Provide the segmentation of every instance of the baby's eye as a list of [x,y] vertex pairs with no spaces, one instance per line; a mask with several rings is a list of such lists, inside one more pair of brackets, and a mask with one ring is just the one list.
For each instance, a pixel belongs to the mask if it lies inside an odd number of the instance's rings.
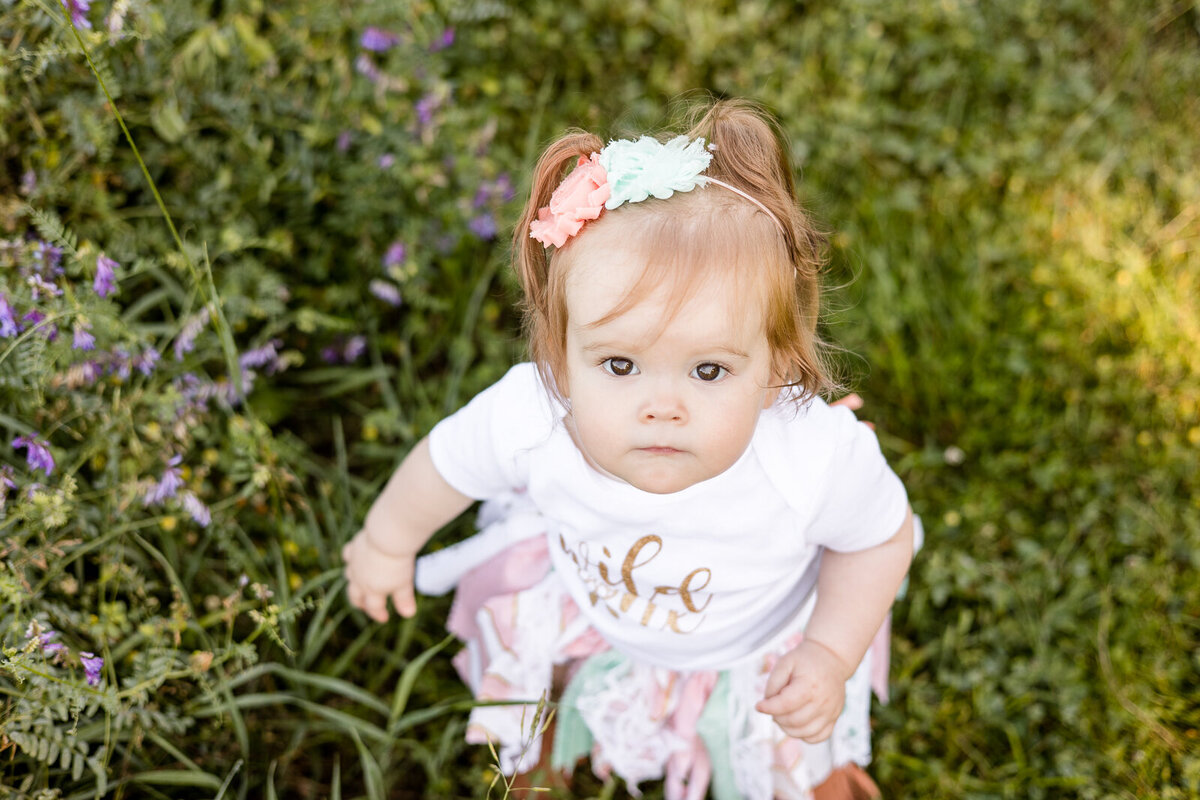
[[611,374],[617,376],[626,376],[637,373],[637,369],[631,360],[624,358],[615,357],[606,359],[603,363],[605,370]]
[[724,376],[727,372],[726,368],[714,363],[703,363],[694,368],[692,372],[693,376],[703,381],[710,382],[715,381]]

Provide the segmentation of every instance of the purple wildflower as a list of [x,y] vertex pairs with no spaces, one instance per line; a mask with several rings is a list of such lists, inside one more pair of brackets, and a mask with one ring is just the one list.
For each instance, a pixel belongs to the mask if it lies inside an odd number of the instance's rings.
[[369,291],[377,298],[394,307],[400,306],[402,301],[399,289],[392,283],[379,279],[374,279],[369,284]]
[[176,360],[182,360],[183,355],[193,350],[195,345],[195,339],[203,328],[208,324],[210,317],[210,310],[206,307],[199,312],[191,316],[184,321],[179,334],[174,343],[174,352]]
[[143,497],[145,506],[160,505],[167,499],[175,497],[179,490],[184,484],[181,471],[178,466],[182,459],[181,455],[175,455],[169,460],[160,482],[152,483]]
[[15,318],[15,312],[4,295],[0,293],[0,337],[9,338],[17,335],[20,331],[20,327]]
[[508,202],[514,199],[516,195],[516,191],[508,172],[500,173],[493,186],[500,196],[501,202]]
[[365,53],[361,53],[355,61],[355,67],[358,72],[366,77],[373,82],[378,82],[382,76],[378,68],[370,56]]
[[151,375],[155,367],[161,356],[155,347],[148,347],[140,355],[133,359],[132,366],[144,375],[147,376]]
[[338,364],[341,360],[341,349],[336,345],[331,344],[321,350],[321,357],[324,362],[328,364]]
[[406,258],[406,246],[404,242],[396,239],[388,248],[383,258],[382,265],[386,268],[400,265],[404,263]]
[[416,104],[415,108],[418,118],[421,127],[426,127],[430,125],[433,119],[433,115],[441,103],[436,96],[432,94],[427,94],[420,99]]
[[336,141],[336,148],[339,153],[347,153],[352,143],[352,136],[351,132],[347,130],[343,130],[339,134]]
[[97,270],[93,285],[95,291],[101,298],[106,297],[115,291],[115,271],[120,265],[114,260],[102,254],[97,259]]
[[101,672],[104,662],[102,657],[97,657],[93,654],[89,652],[80,652],[80,659],[85,671],[86,680],[88,685],[92,687],[99,686],[101,679]]
[[54,460],[48,448],[48,443],[39,437],[18,436],[12,443],[14,449],[26,448],[27,463],[30,469],[36,470],[41,469],[47,475],[51,474],[55,466]]
[[[214,400],[232,407],[239,403],[242,396],[238,394],[232,382],[224,378],[217,382],[201,379],[191,373],[187,373],[174,381],[174,385],[184,400],[177,409],[178,416],[182,416],[191,412],[203,412],[207,410],[209,401]],[[252,373],[243,373],[244,388],[249,389]]]
[[60,642],[51,641],[59,634],[56,631],[50,630],[39,635],[38,642],[44,655],[57,656],[66,649],[66,646]]
[[43,292],[51,297],[57,297],[62,295],[63,291],[56,284],[48,282],[41,274],[34,273],[27,276],[27,283],[30,287],[32,291],[32,299],[38,302]]
[[480,238],[486,240],[490,240],[495,238],[497,233],[497,224],[491,213],[484,213],[472,219],[468,224],[469,229]]
[[34,248],[34,256],[40,264],[34,266],[38,272],[53,275],[62,274],[63,270],[61,266],[62,249],[40,240]]
[[89,330],[89,326],[77,322],[74,327],[72,348],[80,350],[89,351],[95,349],[95,339]]
[[321,359],[328,364],[352,363],[360,358],[366,352],[367,340],[363,335],[356,335],[346,339],[339,337],[321,350]]
[[131,373],[133,359],[130,354],[123,348],[114,348],[109,355],[107,367],[111,375],[115,374],[122,380],[128,379]]
[[379,168],[384,169],[388,169],[394,165],[395,161],[395,156],[389,152],[379,156],[378,163]]
[[361,47],[367,50],[375,52],[385,52],[395,46],[399,42],[399,38],[396,34],[374,27],[368,27],[363,33],[360,39],[360,43]]
[[430,46],[430,52],[437,52],[446,48],[453,44],[455,37],[455,30],[452,26],[444,30],[440,35]]
[[515,196],[515,190],[508,174],[503,172],[495,181],[482,183],[477,190],[473,202],[473,207],[477,210],[498,201],[503,202],[511,201]]
[[62,0],[64,5],[69,13],[73,25],[78,28],[88,29],[92,28],[91,24],[86,15],[90,8],[91,0]]
[[25,638],[32,641],[41,648],[43,654],[56,658],[67,648],[62,643],[53,641],[58,636],[58,632],[51,629],[43,629],[38,622],[35,620],[30,622],[25,633]]
[[202,381],[194,374],[189,372],[173,380],[173,386],[182,399],[176,408],[176,417],[180,418],[199,413],[204,413],[208,408],[208,401],[212,396],[211,382]]
[[211,513],[207,506],[193,493],[189,491],[185,491],[180,496],[181,502],[184,508],[196,523],[203,527],[207,527],[211,520]]
[[283,365],[276,349],[283,343],[278,339],[272,339],[261,347],[247,351],[240,356],[239,361],[240,366],[244,370],[266,366],[268,374],[272,374],[282,369]]
[[110,35],[115,35],[121,32],[129,6],[128,2],[123,2],[117,1],[113,6],[108,17],[106,19],[106,28]]
[[359,359],[366,350],[366,340],[364,336],[357,335],[350,338],[346,343],[343,354],[346,362],[350,363]]
[[[47,317],[36,309],[32,309],[21,317],[22,321],[28,322],[37,328]],[[56,341],[58,332],[57,328],[52,324],[44,326],[43,333],[48,341]]]
[[248,372],[243,374],[242,389],[240,395],[235,383],[227,378],[221,378],[214,385],[214,396],[231,408],[238,406],[251,389],[254,379],[254,372]]
[[30,169],[23,173],[19,191],[23,195],[27,196],[31,195],[36,191],[38,183],[37,179],[37,175],[34,170]]
[[102,369],[100,365],[97,361],[88,359],[73,366],[72,370],[77,381],[76,385],[93,385],[102,376]]

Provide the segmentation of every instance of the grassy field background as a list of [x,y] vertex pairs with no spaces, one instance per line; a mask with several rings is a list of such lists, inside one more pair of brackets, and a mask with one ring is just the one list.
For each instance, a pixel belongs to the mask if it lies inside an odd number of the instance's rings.
[[[416,620],[375,625],[346,604],[337,554],[395,464],[423,433],[522,357],[506,246],[538,148],[571,125],[611,137],[659,127],[696,91],[757,99],[779,115],[790,138],[803,200],[834,238],[826,335],[846,349],[844,365],[929,535],[895,617],[892,703],[875,708],[875,776],[889,798],[1200,798],[1200,174],[1200,7],[1193,2],[769,2],[763,1],[291,3],[8,0],[0,3],[0,527],[4,560],[0,576],[0,797],[484,797],[493,774],[488,751],[461,743],[469,701],[449,664],[444,599],[424,599]],[[625,797],[626,788],[583,777],[578,796]],[[466,534],[464,518],[438,541]]]

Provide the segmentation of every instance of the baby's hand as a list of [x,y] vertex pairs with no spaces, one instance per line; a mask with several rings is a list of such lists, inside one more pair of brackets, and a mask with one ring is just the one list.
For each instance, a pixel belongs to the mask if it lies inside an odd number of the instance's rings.
[[382,552],[372,544],[364,529],[343,547],[342,556],[345,563],[344,573],[348,582],[347,593],[351,604],[362,610],[378,622],[386,622],[388,618],[387,601],[390,597],[397,612],[404,617],[412,617],[416,610],[413,583],[415,555],[395,556]]
[[[855,393],[851,393],[831,403],[830,406],[844,406],[856,412],[862,408],[864,404],[863,398]],[[871,429],[874,431],[876,427],[874,423],[866,420],[860,420]]]
[[828,738],[843,707],[845,698],[845,682],[852,673],[842,659],[823,645],[807,639],[779,659],[768,679],[764,697],[756,706],[759,712],[771,715],[786,734],[815,744]]

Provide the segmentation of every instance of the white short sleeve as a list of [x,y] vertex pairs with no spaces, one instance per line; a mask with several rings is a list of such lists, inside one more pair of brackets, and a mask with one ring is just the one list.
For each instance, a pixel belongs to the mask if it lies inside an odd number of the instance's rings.
[[876,546],[891,538],[899,529],[907,514],[907,495],[902,483],[886,462],[873,431],[855,418],[853,412],[843,407],[826,408],[832,427],[832,450],[823,482],[823,489],[808,532],[809,541],[836,551],[856,551]]
[[805,542],[838,551],[862,550],[879,544],[894,536],[907,514],[907,497],[903,485],[885,461],[873,431],[858,421],[849,409],[830,406],[818,398],[809,401],[797,411],[787,399],[763,414],[753,445],[770,479],[802,520]]
[[429,435],[430,454],[436,470],[456,490],[474,499],[483,499],[526,485],[528,477],[528,451],[545,440],[558,422],[562,410],[556,411],[532,363],[523,363],[515,366],[499,381],[475,397],[462,409],[438,423]]

